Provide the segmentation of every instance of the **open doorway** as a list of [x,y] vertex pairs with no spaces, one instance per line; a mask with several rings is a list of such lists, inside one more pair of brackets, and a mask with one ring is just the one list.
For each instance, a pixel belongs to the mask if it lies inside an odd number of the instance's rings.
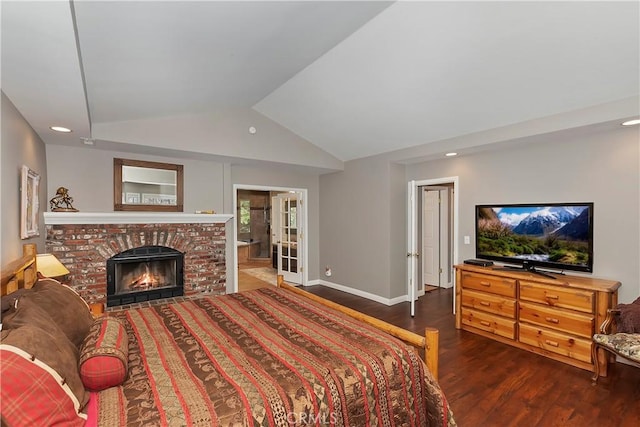
[[307,251],[306,236],[306,189],[296,189],[277,187],[234,185],[233,200],[235,216],[234,241],[236,252],[234,259],[235,274],[232,292],[243,291],[276,284],[276,276],[282,274],[287,282],[295,284],[306,284],[306,273],[304,267]]
[[453,214],[453,183],[447,183],[440,185],[431,185],[419,186],[420,212],[418,246],[422,255],[420,259],[418,277],[422,278],[418,282],[418,295],[440,288],[449,288],[453,286],[453,225],[454,221]]
[[[457,236],[458,232],[458,177],[447,177],[435,179],[408,182],[408,201],[407,210],[408,214],[407,259],[407,290],[411,316],[415,315],[415,300],[425,293],[425,284],[432,286],[436,289],[444,287],[452,287],[454,283],[453,265],[457,262],[458,254]],[[455,293],[452,310],[455,311]]]
[[254,289],[275,284],[276,272],[272,267],[271,236],[272,209],[271,200],[275,192],[262,190],[239,189],[236,193],[237,198],[236,215],[237,220],[236,237],[236,256],[238,267],[237,274],[239,291]]

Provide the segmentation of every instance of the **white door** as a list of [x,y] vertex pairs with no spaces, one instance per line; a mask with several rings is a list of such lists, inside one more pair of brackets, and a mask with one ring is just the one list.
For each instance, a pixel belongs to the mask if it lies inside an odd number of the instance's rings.
[[440,286],[440,219],[440,191],[424,188],[422,200],[423,201],[422,224],[422,273],[423,279],[421,285],[425,285]]
[[303,236],[302,213],[301,205],[303,202],[301,192],[289,192],[280,194],[272,198],[273,221],[272,226],[274,241],[277,247],[277,265],[278,275],[282,275],[286,282],[298,284],[302,284],[302,275],[304,264],[302,245]]
[[410,314],[413,318],[415,314],[415,305],[417,286],[417,259],[418,255],[417,250],[417,210],[416,206],[417,192],[417,188],[415,180],[408,183],[408,205],[407,210],[408,214],[407,221],[408,219],[407,252],[407,287],[410,304]]

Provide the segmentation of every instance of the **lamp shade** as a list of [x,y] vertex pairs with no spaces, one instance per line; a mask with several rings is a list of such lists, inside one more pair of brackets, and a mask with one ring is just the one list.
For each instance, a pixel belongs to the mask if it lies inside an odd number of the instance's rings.
[[69,270],[52,254],[38,254],[36,262],[37,267],[37,271],[43,275],[43,276],[53,278],[69,274]]

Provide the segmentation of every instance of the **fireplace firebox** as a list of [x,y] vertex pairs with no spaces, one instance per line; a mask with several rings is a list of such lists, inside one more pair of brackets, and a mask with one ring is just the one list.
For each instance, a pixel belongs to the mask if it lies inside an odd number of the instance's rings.
[[144,246],[122,252],[107,260],[107,306],[109,307],[180,296],[184,294],[184,280],[183,276],[184,254],[174,249],[162,246]]

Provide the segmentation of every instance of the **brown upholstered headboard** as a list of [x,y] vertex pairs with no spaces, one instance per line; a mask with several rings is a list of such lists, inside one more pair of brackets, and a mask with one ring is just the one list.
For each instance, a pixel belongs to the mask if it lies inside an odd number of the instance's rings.
[[0,295],[6,295],[18,289],[24,288],[28,289],[32,287],[37,280],[37,269],[36,260],[37,246],[34,244],[23,244],[23,257],[13,261],[2,267],[1,274],[1,291]]

